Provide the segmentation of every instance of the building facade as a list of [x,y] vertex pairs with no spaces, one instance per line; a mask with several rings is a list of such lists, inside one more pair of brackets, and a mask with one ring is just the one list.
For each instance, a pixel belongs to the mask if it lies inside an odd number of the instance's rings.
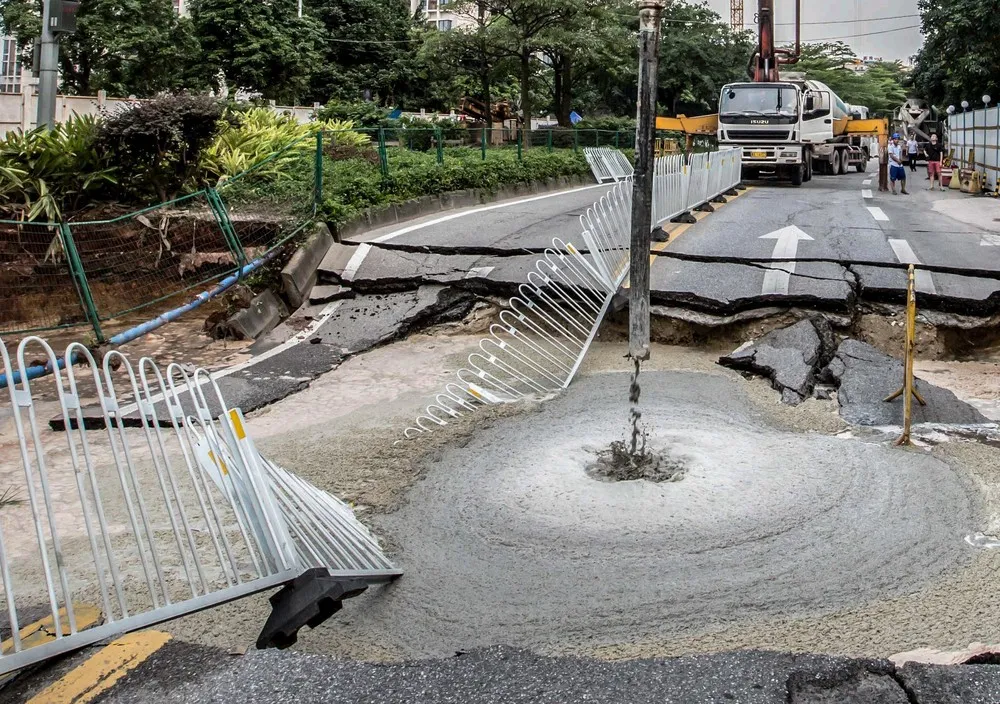
[[475,24],[475,18],[465,13],[455,11],[455,0],[410,0],[410,7],[411,13],[420,12],[427,23],[442,31],[448,31],[460,27]]

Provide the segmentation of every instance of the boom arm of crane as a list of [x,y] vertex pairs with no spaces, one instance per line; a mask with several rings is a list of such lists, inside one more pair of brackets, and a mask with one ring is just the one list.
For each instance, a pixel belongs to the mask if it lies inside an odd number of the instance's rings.
[[718,128],[718,114],[690,117],[683,115],[675,117],[656,117],[656,129],[662,131],[680,132],[689,135],[705,135],[716,136]]

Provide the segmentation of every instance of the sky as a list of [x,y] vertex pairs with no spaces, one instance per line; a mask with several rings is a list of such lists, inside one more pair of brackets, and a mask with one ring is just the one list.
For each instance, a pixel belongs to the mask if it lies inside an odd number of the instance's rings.
[[[841,39],[851,45],[858,56],[878,56],[888,60],[906,60],[917,52],[922,42],[919,27],[917,0],[802,0],[802,41],[833,39]],[[776,35],[779,42],[794,40],[794,0],[774,0],[776,15]],[[709,6],[726,20],[730,18],[730,0],[708,0]],[[756,0],[744,0],[744,15],[748,28],[755,27],[753,20],[757,5]]]

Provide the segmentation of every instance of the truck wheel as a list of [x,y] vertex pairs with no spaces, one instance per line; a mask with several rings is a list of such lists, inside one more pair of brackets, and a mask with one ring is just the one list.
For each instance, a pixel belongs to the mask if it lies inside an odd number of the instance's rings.
[[831,175],[839,175],[841,172],[841,155],[839,151],[834,151],[832,155],[831,166]]
[[796,187],[801,186],[803,182],[804,178],[805,164],[801,164],[792,170],[791,175],[791,184]]
[[811,181],[813,176],[813,162],[811,153],[807,153],[805,160],[805,174],[804,181],[807,182]]
[[[865,173],[867,169],[867,158],[863,158],[863,159],[857,163],[856,168],[858,173]],[[867,156],[863,154],[863,157]]]

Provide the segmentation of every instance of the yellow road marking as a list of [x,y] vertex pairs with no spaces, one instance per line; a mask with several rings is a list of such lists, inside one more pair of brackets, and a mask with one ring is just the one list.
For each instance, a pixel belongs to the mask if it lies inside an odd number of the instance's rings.
[[[56,640],[54,620],[51,614],[19,630],[22,649],[27,649]],[[76,631],[84,630],[102,622],[102,610],[87,604],[73,603],[75,627]],[[62,635],[69,635],[71,631],[65,608],[61,608],[58,612]],[[13,638],[7,638],[0,646],[4,655],[10,654],[14,650]]]
[[137,667],[170,640],[171,635],[158,631],[146,631],[126,635],[112,642],[84,662],[28,701],[28,704],[86,704],[110,689],[131,670]]

